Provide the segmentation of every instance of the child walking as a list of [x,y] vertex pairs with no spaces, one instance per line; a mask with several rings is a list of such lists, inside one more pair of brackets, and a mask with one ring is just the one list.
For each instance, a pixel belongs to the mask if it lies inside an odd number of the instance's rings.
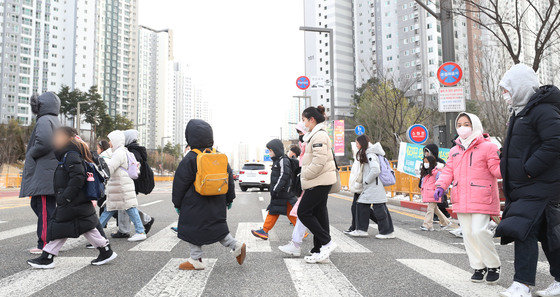
[[424,231],[434,231],[433,225],[434,213],[439,219],[443,230],[448,229],[451,225],[450,221],[441,211],[437,206],[440,201],[439,197],[433,197],[436,189],[436,181],[440,174],[440,169],[438,169],[438,163],[436,158],[430,154],[424,158],[421,170],[421,184],[420,184],[422,199],[423,203],[428,203],[426,215],[423,223],[420,229]]
[[117,254],[112,251],[108,241],[96,228],[99,222],[95,209],[90,199],[86,195],[84,189],[86,181],[86,174],[84,161],[92,162],[91,155],[85,143],[78,138],[76,129],[68,127],[61,127],[55,130],[53,141],[55,155],[59,162],[54,174],[54,186],[57,206],[48,230],[47,238],[48,242],[43,248],[41,256],[26,262],[34,268],[46,269],[55,267],[54,258],[69,237],[76,238],[82,235],[100,252],[98,258],[92,261],[91,265],[101,265],[109,262],[116,258]]
[[186,140],[191,149],[181,161],[175,173],[172,191],[172,201],[179,216],[178,229],[178,237],[190,244],[190,258],[178,267],[182,270],[202,270],[206,268],[202,258],[203,254],[202,246],[219,242],[230,250],[239,265],[243,265],[246,255],[246,243],[239,242],[230,234],[227,223],[227,209],[231,208],[235,195],[235,185],[231,169],[228,164],[228,191],[226,195],[204,196],[196,192],[194,184],[198,170],[197,163],[197,154],[194,150],[204,151],[213,147],[213,130],[207,122],[197,119],[193,119],[188,122],[185,133]]

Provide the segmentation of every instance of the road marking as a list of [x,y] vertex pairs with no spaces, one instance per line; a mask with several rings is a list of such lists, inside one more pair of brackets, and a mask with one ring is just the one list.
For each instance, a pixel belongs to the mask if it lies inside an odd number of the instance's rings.
[[[398,227],[394,227],[394,232],[396,237],[404,241],[433,253],[438,254],[464,254],[467,252],[464,250],[456,247],[421,235],[415,233]],[[374,224],[370,224],[370,227],[378,229],[378,226]]]
[[27,269],[7,277],[0,280],[0,296],[29,296],[81,269],[90,264],[90,261],[94,258],[82,257],[58,257],[54,260],[57,267],[54,269]]
[[240,242],[246,243],[247,247],[247,252],[272,252],[269,240],[264,240],[256,237],[252,235],[251,230],[258,229],[262,228],[262,222],[242,222],[238,224],[235,238]]
[[35,232],[37,229],[37,224],[32,224],[34,225],[30,225],[22,227],[12,229],[0,232],[0,240],[3,240],[11,238],[30,233]]
[[155,234],[149,237],[132,248],[128,251],[171,251],[174,247],[181,240],[177,237],[177,233],[169,228],[176,226],[176,223],[172,223]]
[[438,259],[396,259],[401,263],[430,279],[441,286],[460,296],[470,297],[481,296],[479,297],[497,296],[499,292],[504,291],[505,288],[498,286],[491,286],[474,283],[470,281],[471,273],[463,270]]
[[263,221],[265,221],[267,216],[268,212],[266,209],[262,209],[261,212],[263,219]]
[[297,292],[299,296],[362,296],[341,272],[337,269],[335,265],[331,263],[325,264],[306,264],[303,259],[283,259],[289,272]]
[[5,223],[7,222],[5,221],[1,221],[0,219],[0,224]]
[[264,198],[261,196],[260,197],[259,195],[258,200],[262,202],[264,201]]
[[331,238],[338,246],[334,252],[351,253],[370,253],[371,251],[360,244],[331,225],[330,228],[330,232]]
[[139,205],[141,207],[143,207],[153,205],[161,202],[164,200],[157,200],[155,201]]
[[198,271],[193,271],[179,270],[178,267],[186,259],[172,258],[136,295],[136,297],[161,296],[201,296],[205,288],[208,279],[212,271],[216,261],[216,259],[204,259],[206,267],[204,270]]

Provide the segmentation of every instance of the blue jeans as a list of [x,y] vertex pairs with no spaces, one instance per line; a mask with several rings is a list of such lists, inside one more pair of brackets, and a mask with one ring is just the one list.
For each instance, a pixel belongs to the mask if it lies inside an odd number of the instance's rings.
[[[138,211],[137,208],[133,207],[126,210],[126,212],[130,218],[135,227],[136,234],[137,233],[145,233],[145,230],[143,225]],[[100,218],[100,222],[101,226],[105,226],[110,218],[114,215],[113,214],[117,212],[117,210],[113,210],[111,211],[105,210],[102,214]]]

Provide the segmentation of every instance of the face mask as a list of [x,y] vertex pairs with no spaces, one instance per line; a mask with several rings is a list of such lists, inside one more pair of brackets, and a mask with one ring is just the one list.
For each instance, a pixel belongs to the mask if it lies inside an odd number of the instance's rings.
[[39,112],[39,105],[38,96],[35,94],[31,97],[30,102],[31,110],[33,114],[37,115]]
[[425,169],[429,169],[430,167],[430,163],[423,163]]
[[503,99],[506,103],[508,106],[512,106],[512,98],[509,92],[505,92],[507,93],[503,93]]
[[462,127],[457,128],[457,132],[461,139],[465,139],[469,137],[472,133],[472,127],[460,126]]
[[304,139],[304,135],[300,135],[299,137],[299,141],[302,142],[304,142],[303,137]]

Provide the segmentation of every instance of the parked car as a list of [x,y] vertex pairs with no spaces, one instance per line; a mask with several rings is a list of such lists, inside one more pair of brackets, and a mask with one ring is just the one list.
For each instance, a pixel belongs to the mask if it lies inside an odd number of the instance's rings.
[[269,188],[270,180],[270,168],[262,163],[253,162],[244,164],[242,169],[239,172],[239,177],[238,179],[241,190],[245,192],[250,188],[258,188],[262,191]]

